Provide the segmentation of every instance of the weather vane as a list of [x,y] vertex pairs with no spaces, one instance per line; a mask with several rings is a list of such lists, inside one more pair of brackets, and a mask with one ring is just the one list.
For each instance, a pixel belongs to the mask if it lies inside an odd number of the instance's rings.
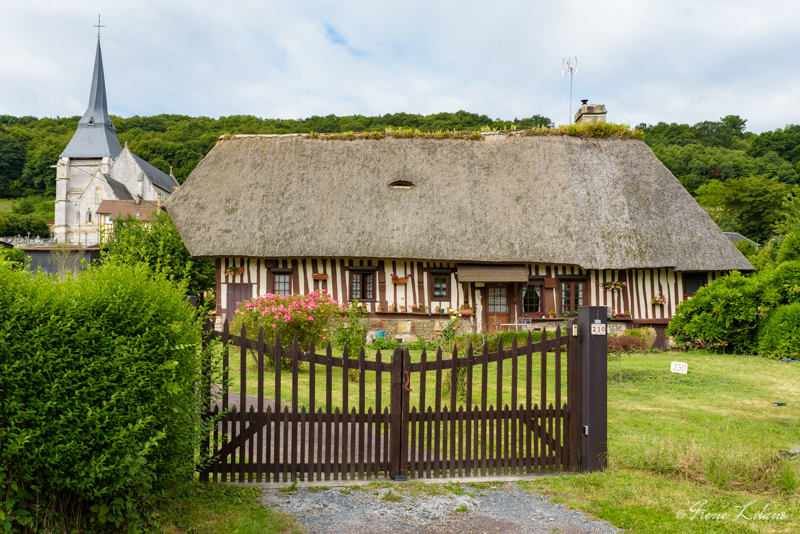
[[92,27],[97,27],[98,29],[98,35],[97,33],[98,41],[100,38],[100,28],[105,27],[105,26],[100,24],[100,14],[98,14],[98,24]]
[[565,59],[562,57],[562,79],[564,76],[566,71],[568,71],[570,76],[570,108],[569,123],[571,124],[573,121],[573,116],[571,111],[572,101],[572,94],[573,81],[572,83],[573,75],[577,75],[578,65],[577,57],[573,58],[569,57]]

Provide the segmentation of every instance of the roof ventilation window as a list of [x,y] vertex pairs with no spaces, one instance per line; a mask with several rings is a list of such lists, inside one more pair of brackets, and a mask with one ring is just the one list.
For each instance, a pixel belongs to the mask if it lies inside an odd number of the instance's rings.
[[388,185],[394,189],[410,189],[414,184],[411,182],[403,180],[399,180],[391,183]]
[[93,117],[90,117],[89,122],[88,120],[88,124],[93,125],[94,123]]

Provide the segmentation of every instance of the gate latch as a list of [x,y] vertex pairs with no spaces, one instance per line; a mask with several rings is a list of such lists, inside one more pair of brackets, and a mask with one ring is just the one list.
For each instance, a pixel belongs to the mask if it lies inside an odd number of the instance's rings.
[[586,426],[583,426],[583,434],[587,436],[588,436],[589,432],[589,428],[588,425],[584,425]]
[[405,378],[406,380],[404,385],[404,389],[409,392],[413,390],[410,387],[410,373],[409,371],[405,371]]

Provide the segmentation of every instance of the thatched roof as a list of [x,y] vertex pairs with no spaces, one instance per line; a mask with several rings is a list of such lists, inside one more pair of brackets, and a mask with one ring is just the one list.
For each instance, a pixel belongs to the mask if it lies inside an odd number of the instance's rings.
[[[682,271],[743,270],[754,269],[645,144],[637,140],[534,136],[515,133],[488,134],[479,140],[387,137],[380,139],[331,140],[308,135],[224,137],[165,205],[192,256],[391,258],[486,263],[538,263],[571,264],[588,269],[615,269],[672,267]],[[412,182],[411,188],[391,187],[396,182]]]

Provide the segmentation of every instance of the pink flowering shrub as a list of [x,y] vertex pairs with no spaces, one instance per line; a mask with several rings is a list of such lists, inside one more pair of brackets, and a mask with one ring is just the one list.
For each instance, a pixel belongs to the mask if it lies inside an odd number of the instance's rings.
[[317,347],[324,346],[340,321],[346,308],[333,299],[326,291],[322,290],[304,295],[281,296],[270,293],[244,302],[235,310],[230,328],[232,333],[238,335],[243,325],[246,329],[248,338],[257,339],[259,328],[263,329],[265,342],[274,342],[276,334],[280,334],[282,347],[291,347],[294,336],[297,336],[299,348],[306,351],[313,340]]

